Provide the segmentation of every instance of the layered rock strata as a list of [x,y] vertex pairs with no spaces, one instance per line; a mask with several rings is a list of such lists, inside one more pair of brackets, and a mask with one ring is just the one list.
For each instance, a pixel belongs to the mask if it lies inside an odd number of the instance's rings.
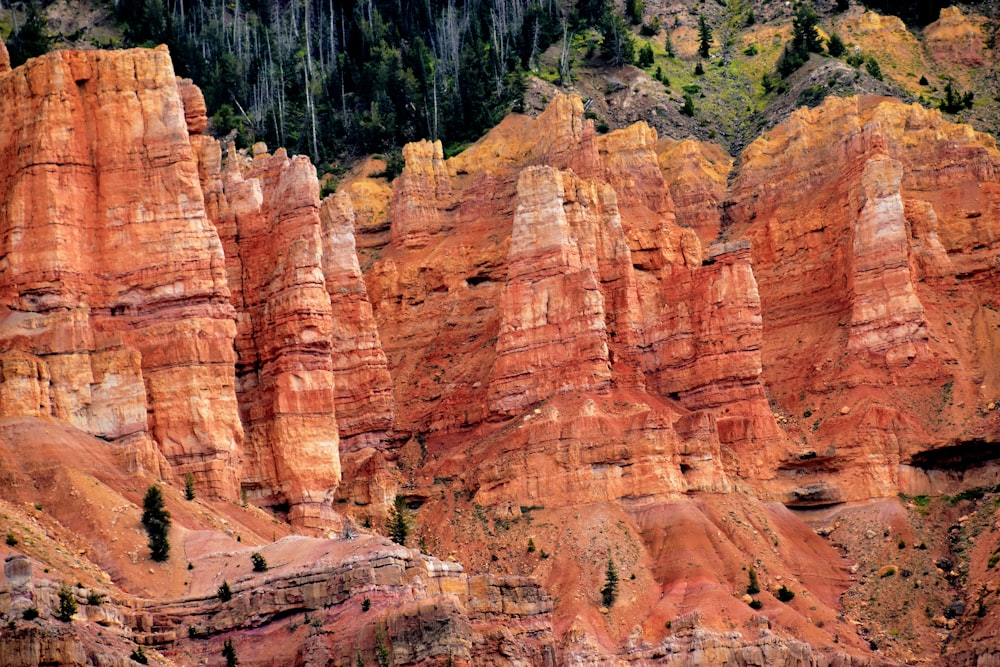
[[174,77],[168,55],[164,51],[56,52],[2,75],[4,127],[0,133],[2,221],[7,243],[1,281],[0,406],[4,415],[52,416],[119,445],[122,458],[169,478],[193,474],[199,492],[237,499],[241,488],[269,505],[288,506],[294,523],[314,529],[336,522],[328,512],[340,477],[338,432],[343,430],[352,447],[381,446],[393,421],[392,389],[354,248],[350,206],[334,198],[321,220],[316,171],[306,159],[258,150],[251,161],[232,151],[224,164],[220,144],[206,134],[205,102],[195,85]]
[[[0,216],[6,242],[0,276],[3,309],[2,341],[5,415],[53,416],[146,455],[143,462],[166,475],[194,473],[208,492],[235,498],[239,484],[235,463],[243,436],[236,405],[232,342],[234,329],[222,247],[206,213],[177,84],[166,49],[119,52],[56,52],[0,76],[0,104],[5,122],[0,130]],[[151,437],[164,460],[152,454]]]
[[[812,419],[811,428],[800,428],[798,418],[788,425],[789,432],[822,460],[815,463],[788,461],[785,475],[799,480],[814,464],[828,485],[827,500],[895,494],[899,483],[908,491],[928,488],[906,464],[921,451],[970,439],[993,439],[987,407],[997,391],[989,363],[995,353],[980,323],[996,298],[995,231],[998,220],[998,154],[993,138],[945,121],[939,112],[882,98],[831,99],[817,109],[797,111],[790,120],[749,146],[726,206],[730,234],[749,237],[762,304],[764,381],[783,410]],[[836,141],[816,143],[823,136],[836,136]]]

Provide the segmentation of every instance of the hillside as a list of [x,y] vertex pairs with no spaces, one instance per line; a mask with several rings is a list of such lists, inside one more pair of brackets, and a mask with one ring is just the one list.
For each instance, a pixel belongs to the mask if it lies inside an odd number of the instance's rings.
[[[951,84],[954,119],[995,135],[1000,130],[996,38],[1000,10],[995,2],[891,4],[823,1],[812,6],[818,48],[805,50],[805,65],[777,74],[785,47],[794,39],[797,5],[747,0],[698,4],[649,0],[528,3],[523,0],[464,4],[375,2],[299,3],[247,1],[231,6],[192,0],[166,4],[158,0],[111,4],[87,0],[44,2],[0,7],[0,36],[9,42],[23,30],[25,47],[16,49],[14,64],[51,48],[114,48],[168,44],[178,74],[192,79],[204,92],[213,135],[221,138],[233,131],[240,148],[261,141],[309,156],[319,169],[338,178],[371,152],[387,155],[391,174],[398,174],[400,148],[409,141],[440,139],[448,156],[475,140],[512,110],[537,115],[557,93],[579,94],[601,132],[643,120],[665,135],[719,142],[733,157],[764,130],[786,119],[797,106],[818,104],[826,95],[881,94],[939,108]],[[706,55],[700,55],[700,18],[708,30]],[[843,52],[831,57],[830,42],[836,34]],[[687,94],[693,108],[683,111]],[[971,93],[971,108],[961,103]]]
[[[842,61],[813,54],[769,95],[750,94],[748,114],[726,114],[729,73],[757,62],[740,47],[721,69],[707,61],[693,115],[655,112],[654,80],[637,67],[577,62],[571,95],[539,79],[526,92],[526,114],[513,113],[451,157],[440,140],[407,143],[398,177],[388,179],[381,158],[360,162],[324,197],[316,164],[286,149],[215,139],[204,94],[176,72],[169,48],[57,50],[12,69],[0,56],[0,529],[5,566],[0,591],[0,665],[225,664],[234,650],[243,665],[465,665],[662,664],[805,665],[990,664],[996,654],[1000,412],[999,153],[994,136],[958,119],[989,123],[988,82],[996,48],[974,41],[994,24],[964,7],[913,33],[894,18],[830,6],[818,16],[879,60],[883,81]],[[914,102],[922,90],[904,74],[922,64],[974,94],[972,108],[949,113]],[[159,484],[171,518],[169,559],[152,561],[141,519],[146,490]],[[773,59],[790,37],[790,12],[760,4],[748,35],[775,28]],[[684,7],[674,43],[679,63],[696,51],[698,14]],[[689,86],[679,64],[660,58],[661,75]],[[724,8],[704,6],[715,30]]]

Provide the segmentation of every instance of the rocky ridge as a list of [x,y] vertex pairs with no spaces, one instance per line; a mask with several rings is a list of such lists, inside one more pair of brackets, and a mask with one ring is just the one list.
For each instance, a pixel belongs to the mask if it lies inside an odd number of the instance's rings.
[[[476,575],[371,538],[286,542],[259,537],[260,551],[288,568],[240,580],[225,560],[241,549],[193,551],[195,589],[171,592],[166,600],[121,602],[143,612],[118,622],[121,642],[144,640],[181,665],[242,633],[271,639],[284,658],[343,665],[378,646],[377,629],[399,664],[435,664],[447,658],[497,664],[724,660],[797,664],[870,664],[904,658],[904,648],[874,646],[842,611],[856,580],[843,553],[802,521],[825,507],[850,517],[854,504],[901,493],[919,496],[995,486],[997,302],[995,229],[1000,221],[999,155],[993,138],[945,121],[939,113],[881,97],[835,99],[802,111],[746,148],[736,168],[712,146],[664,140],[643,123],[599,137],[577,98],[558,96],[538,118],[511,116],[465,152],[446,161],[439,143],[410,144],[403,174],[390,186],[359,174],[321,203],[315,169],[304,159],[258,146],[246,155],[205,135],[204,103],[191,83],[174,78],[165,50],[49,54],[0,77],[5,124],[0,135],[0,220],[4,233],[1,413],[9,419],[68,424],[105,442],[63,439],[67,448],[103,452],[102,465],[177,483],[189,472],[207,497],[251,500],[284,515],[301,531],[318,534],[381,523],[394,495],[405,497],[421,547],[461,562]],[[22,629],[26,656],[49,640],[68,665],[95,643],[89,619],[72,642],[48,619]],[[927,650],[967,650],[959,642],[994,624],[985,587],[983,614],[963,619],[968,632],[925,643]],[[608,558],[624,573],[617,602],[606,609],[597,594]],[[309,609],[318,624],[279,641],[277,620]],[[13,556],[7,615],[19,610],[24,563]],[[750,567],[760,574],[759,613],[742,599]],[[228,572],[238,594],[222,605],[211,594]],[[988,544],[982,539],[970,562],[987,578]],[[376,614],[359,622],[356,606],[366,591]],[[10,452],[31,437],[13,430]],[[317,552],[300,570],[295,551]],[[778,588],[796,591],[795,601],[779,601]],[[156,183],[157,199],[134,183]],[[134,572],[116,583],[135,588]],[[94,559],[116,562],[110,548]]]

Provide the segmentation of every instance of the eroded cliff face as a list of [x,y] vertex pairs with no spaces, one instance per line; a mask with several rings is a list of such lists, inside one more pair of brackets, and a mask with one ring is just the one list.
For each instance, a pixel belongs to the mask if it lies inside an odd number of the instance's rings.
[[[465,152],[447,160],[436,141],[408,145],[404,172],[391,185],[360,170],[321,203],[315,169],[305,158],[259,145],[243,153],[207,137],[204,101],[192,83],[174,78],[165,50],[50,54],[1,75],[0,216],[5,247],[0,269],[0,417],[54,419],[105,440],[126,470],[169,482],[193,473],[200,494],[274,507],[305,533],[351,530],[352,522],[381,528],[394,496],[402,496],[411,514],[411,544],[477,572],[364,537],[260,546],[279,566],[273,576],[239,579],[233,604],[219,605],[210,572],[241,574],[199,536],[184,537],[201,565],[140,619],[121,623],[174,658],[218,652],[222,636],[248,632],[277,643],[273,659],[344,663],[384,642],[404,664],[601,664],[607,661],[758,664],[876,663],[869,637],[853,626],[841,595],[859,585],[843,554],[806,524],[804,510],[906,494],[941,493],[1000,481],[992,453],[998,430],[1000,307],[995,257],[1000,217],[1000,156],[992,139],[922,108],[880,98],[832,99],[802,111],[746,148],[737,165],[713,146],[661,138],[643,123],[598,137],[579,99],[558,95],[538,118],[510,116]],[[321,632],[301,631],[285,646],[273,621],[305,610],[322,611]],[[617,599],[607,608],[600,593],[610,559],[621,573]],[[751,567],[762,590],[745,599]],[[358,621],[365,595],[378,613]],[[776,596],[784,585],[798,594],[788,605]]]
[[236,497],[239,483],[235,464],[242,441],[234,387],[232,338],[234,325],[222,246],[206,214],[177,84],[166,50],[117,52],[57,52],[0,76],[4,124],[0,132],[0,212],[4,234],[2,277],[4,382],[2,392],[5,415],[54,416],[88,432],[120,443],[126,454],[166,476],[194,473],[209,492]]
[[[992,138],[944,121],[939,112],[877,98],[832,100],[813,110],[798,110],[791,120],[750,146],[726,207],[732,234],[750,238],[755,275],[760,286],[764,326],[764,379],[780,411],[790,416],[786,429],[799,446],[818,455],[830,499],[869,498],[901,491],[918,494],[945,489],[932,481],[933,449],[995,438],[996,420],[989,407],[996,397],[991,326],[997,296],[995,271],[999,154]],[[789,456],[789,476],[800,477],[815,463],[797,463]]]
[[206,134],[205,102],[190,81],[175,79],[166,50],[117,52],[57,52],[3,75],[3,114],[0,218],[4,229],[2,364],[0,399],[3,416],[52,416],[119,445],[122,460],[173,480],[192,473],[200,492],[236,500],[243,492],[267,505],[288,507],[293,524],[316,531],[339,525],[330,508],[340,477],[337,405],[344,411],[342,428],[352,441],[378,446],[394,418],[389,380],[361,278],[345,213],[329,207],[322,222],[315,169],[305,158],[260,150],[250,159],[231,152],[224,168],[220,144]]

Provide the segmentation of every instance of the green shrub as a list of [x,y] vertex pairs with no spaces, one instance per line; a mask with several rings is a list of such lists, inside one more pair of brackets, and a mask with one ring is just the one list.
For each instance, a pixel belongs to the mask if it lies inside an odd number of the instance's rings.
[[74,593],[67,585],[63,584],[58,593],[59,602],[56,613],[56,618],[63,622],[70,622],[77,611],[78,607]]
[[868,73],[874,78],[881,81],[883,78],[878,62],[872,57],[870,56],[865,59],[865,66]]
[[262,554],[258,552],[254,552],[251,554],[251,558],[253,566],[253,570],[256,572],[263,572],[267,570],[268,566],[266,561]]
[[92,589],[88,592],[87,599],[87,604],[90,606],[98,606],[102,604],[104,596],[96,591]]
[[647,37],[656,36],[662,27],[662,20],[660,16],[655,16],[652,21],[643,24],[640,28],[640,36]]
[[220,600],[224,602],[231,600],[232,596],[232,591],[228,583],[228,581],[224,581],[222,585],[218,588],[217,595]]
[[18,545],[18,540],[14,534],[9,532],[6,536],[6,540],[5,541],[7,546],[14,547]]
[[361,608],[362,612],[368,612],[371,608],[371,602],[370,598],[366,597],[362,600]]
[[749,604],[750,608],[757,610],[761,609],[763,605],[761,601],[758,599],[753,599]]
[[778,599],[782,602],[788,602],[795,598],[795,593],[784,585],[779,588],[777,595]]
[[29,621],[33,620],[39,616],[39,612],[36,606],[32,606],[23,610],[22,615],[23,620]]
[[195,499],[195,480],[193,475],[190,472],[185,475],[185,498],[190,501]]
[[748,585],[745,592],[750,595],[755,595],[760,593],[760,587],[758,577],[754,566],[751,565],[748,572]]
[[836,58],[838,58],[847,50],[842,40],[837,33],[832,33],[828,42],[827,49],[830,55]]
[[148,659],[145,654],[144,650],[142,646],[137,645],[132,651],[129,657],[131,661],[141,664],[148,664]]

